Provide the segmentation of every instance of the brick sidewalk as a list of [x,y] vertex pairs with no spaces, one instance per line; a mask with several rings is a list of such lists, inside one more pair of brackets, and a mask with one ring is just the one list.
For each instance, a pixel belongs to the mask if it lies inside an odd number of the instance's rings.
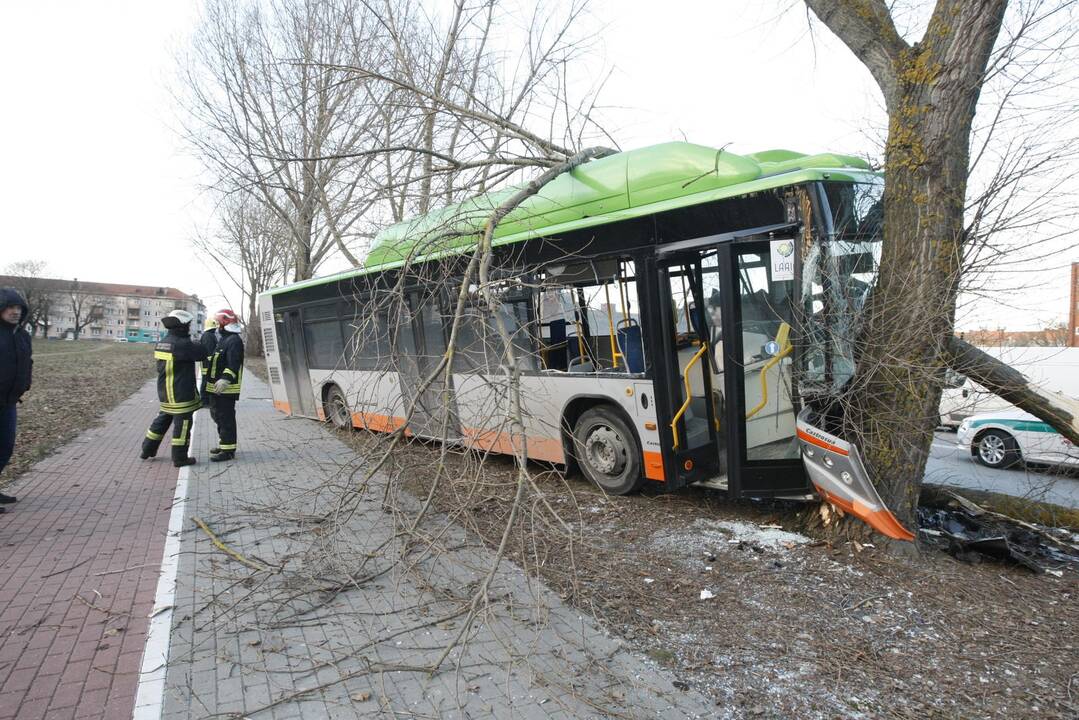
[[[453,652],[445,671],[433,675],[408,669],[431,663],[459,629],[458,619],[433,623],[461,606],[450,601],[485,572],[491,553],[453,524],[444,527],[445,552],[417,563],[408,574],[387,562],[394,552],[394,523],[379,502],[385,486],[377,480],[332,543],[315,520],[337,502],[331,485],[347,482],[347,471],[358,456],[318,423],[273,412],[266,385],[248,373],[238,410],[239,450],[236,461],[223,466],[199,464],[191,472],[181,544],[170,655],[165,686],[164,717],[170,720],[223,716],[261,720],[384,718],[567,720],[579,718],[672,718],[715,717],[716,706],[695,692],[678,690],[672,676],[635,653],[511,563],[504,562],[493,587],[491,607],[470,631],[468,645]],[[306,551],[329,545],[357,575],[385,569],[385,574],[327,598],[308,590],[325,584],[319,559]],[[221,552],[189,517],[200,516],[229,546],[251,562],[286,568],[284,572],[255,571]],[[193,451],[202,458],[213,439],[211,423],[198,422]]]
[[137,681],[163,550],[177,473],[169,461],[167,441],[159,458],[151,462],[138,460],[139,442],[157,409],[155,385],[151,381],[104,417],[102,426],[91,428],[23,475],[9,491],[20,499],[0,517],[0,720],[47,718],[131,718]]

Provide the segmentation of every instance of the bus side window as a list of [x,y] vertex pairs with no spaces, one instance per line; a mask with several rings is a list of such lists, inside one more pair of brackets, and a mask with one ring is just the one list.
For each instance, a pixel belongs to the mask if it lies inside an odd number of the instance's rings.
[[553,266],[545,281],[550,285],[541,289],[538,305],[539,334],[543,367],[550,370],[625,372],[641,373],[645,371],[646,357],[637,306],[636,280],[633,261],[619,258],[603,258],[561,266]]

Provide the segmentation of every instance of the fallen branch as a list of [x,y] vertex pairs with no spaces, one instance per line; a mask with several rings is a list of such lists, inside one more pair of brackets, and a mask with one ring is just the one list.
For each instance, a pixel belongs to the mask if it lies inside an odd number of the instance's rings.
[[1079,401],[1060,393],[1047,391],[1041,388],[1015,369],[955,336],[949,338],[945,359],[950,367],[968,377],[1000,397],[1044,421],[1073,443],[1079,446]]
[[212,530],[208,527],[204,521],[197,517],[193,517],[192,520],[209,538],[214,545],[223,552],[242,564],[257,571],[265,571],[269,572],[271,568],[251,560],[228,546],[215,535]]

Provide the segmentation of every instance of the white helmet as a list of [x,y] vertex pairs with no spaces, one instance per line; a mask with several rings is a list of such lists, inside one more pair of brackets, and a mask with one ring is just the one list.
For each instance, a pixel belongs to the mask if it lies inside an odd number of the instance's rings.
[[167,317],[175,318],[177,320],[182,324],[188,324],[194,320],[194,316],[190,313],[181,309],[176,309],[169,313]]

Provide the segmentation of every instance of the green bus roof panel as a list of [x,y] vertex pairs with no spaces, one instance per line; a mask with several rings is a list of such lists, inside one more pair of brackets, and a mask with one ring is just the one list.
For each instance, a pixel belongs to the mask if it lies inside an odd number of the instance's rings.
[[[589,162],[555,179],[509,214],[495,230],[495,245],[505,245],[548,234],[561,233],[645,214],[821,178],[834,169],[833,179],[859,180],[871,166],[857,157],[830,153],[809,155],[786,150],[770,150],[742,156],[715,148],[683,142],[672,142],[619,153]],[[468,249],[475,243],[492,211],[522,187],[514,185],[389,226],[377,235],[362,267],[268,291],[273,293],[388,269],[422,259],[432,259]]]

